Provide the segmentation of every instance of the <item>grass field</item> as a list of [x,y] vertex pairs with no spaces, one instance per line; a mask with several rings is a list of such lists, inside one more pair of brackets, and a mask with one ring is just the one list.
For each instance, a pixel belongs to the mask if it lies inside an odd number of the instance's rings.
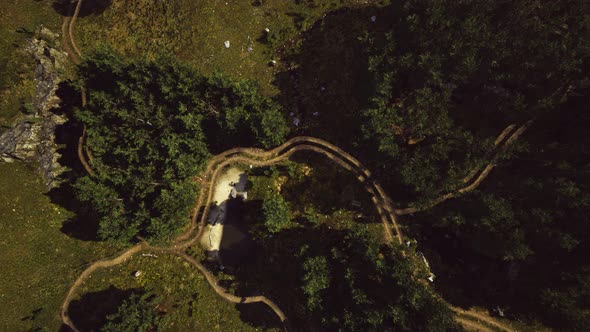
[[[296,1],[259,1],[260,5],[254,5],[257,1],[228,1],[224,0],[198,1],[185,0],[163,1],[136,0],[128,1],[115,0],[101,15],[90,15],[80,19],[77,28],[77,37],[83,50],[87,52],[100,44],[108,44],[127,55],[138,55],[152,58],[161,55],[175,56],[180,59],[191,64],[204,74],[216,71],[222,71],[235,79],[250,79],[258,81],[264,92],[271,95],[277,93],[277,88],[272,85],[274,74],[282,69],[280,61],[275,67],[269,66],[270,60],[277,59],[281,44],[289,40],[297,41],[299,34],[329,10],[344,6],[354,5],[356,1],[308,1],[298,5]],[[230,41],[230,48],[225,48],[224,41]],[[267,27],[271,31],[267,35],[265,31]]]
[[59,308],[69,287],[87,263],[115,252],[106,245],[94,242],[84,242],[70,238],[60,231],[63,222],[71,216],[68,211],[51,203],[49,198],[44,194],[46,189],[39,175],[32,165],[16,163],[14,164],[0,164],[0,227],[2,234],[0,242],[0,305],[2,312],[0,323],[0,331],[26,331],[33,328],[44,327],[55,332],[61,324],[59,316]]
[[[81,312],[76,319],[92,317],[96,323],[113,307],[102,301],[103,311],[95,302],[97,297],[114,299],[118,302],[117,296],[126,290],[137,289],[142,289],[162,296],[163,302],[159,304],[158,311],[163,311],[171,322],[169,326],[169,331],[250,331],[261,330],[261,326],[252,326],[244,322],[246,313],[238,310],[237,306],[218,296],[209,285],[203,275],[190,265],[177,256],[170,255],[144,256],[138,254],[126,263],[106,269],[97,271],[82,287],[82,298],[72,301],[70,313]],[[280,326],[280,322],[268,308],[262,308],[267,311],[261,316],[268,318],[264,325],[271,325]],[[89,329],[93,326],[82,323],[77,327]],[[139,277],[134,276],[135,271],[142,271]],[[280,331],[279,327],[263,330]],[[243,305],[246,310],[250,306],[258,306],[254,305]]]
[[54,32],[59,32],[61,18],[52,7],[53,0],[1,0],[0,5],[0,126],[8,125],[11,119],[17,115],[22,107],[22,103],[34,93],[34,83],[32,79],[33,71],[33,59],[22,50],[25,40],[33,35],[43,25]]

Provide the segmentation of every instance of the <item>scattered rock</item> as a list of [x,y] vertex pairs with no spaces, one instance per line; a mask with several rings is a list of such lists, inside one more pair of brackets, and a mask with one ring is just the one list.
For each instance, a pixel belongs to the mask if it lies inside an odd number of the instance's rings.
[[230,48],[230,41],[228,40],[229,41],[225,41],[224,44],[225,48]]

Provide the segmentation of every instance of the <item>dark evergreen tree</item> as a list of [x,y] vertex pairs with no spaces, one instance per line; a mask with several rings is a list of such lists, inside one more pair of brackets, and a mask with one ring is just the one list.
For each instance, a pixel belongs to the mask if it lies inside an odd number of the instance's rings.
[[111,315],[107,316],[107,321],[100,331],[105,332],[135,332],[158,331],[165,329],[165,319],[157,314],[154,309],[157,305],[158,300],[154,295],[148,294],[138,294],[134,293],[118,307],[117,312]]
[[246,82],[233,82],[219,75],[208,78],[199,75],[189,67],[168,59],[153,61],[126,59],[109,49],[101,49],[87,58],[78,68],[88,93],[88,106],[76,113],[76,118],[87,127],[87,145],[94,157],[90,164],[96,176],[83,176],[75,183],[78,199],[89,204],[100,221],[99,234],[101,238],[126,243],[138,235],[161,242],[176,233],[186,221],[197,192],[195,183],[190,179],[200,172],[210,155],[209,146],[218,147],[217,143],[239,141],[267,147],[282,142],[287,130],[286,123],[278,107],[273,101],[258,94],[254,84]]
[[544,113],[554,111],[571,95],[588,83],[588,73],[582,69],[590,54],[590,24],[587,18],[590,11],[587,1],[575,0],[540,3],[536,1],[485,1],[407,0],[387,8],[388,27],[385,34],[371,34],[369,40],[373,48],[369,62],[375,83],[372,106],[363,112],[365,119],[364,130],[367,141],[378,149],[378,165],[385,167],[390,183],[405,185],[407,195],[399,199],[428,200],[463,184],[462,180],[476,167],[483,164],[497,134],[510,123],[519,124]]

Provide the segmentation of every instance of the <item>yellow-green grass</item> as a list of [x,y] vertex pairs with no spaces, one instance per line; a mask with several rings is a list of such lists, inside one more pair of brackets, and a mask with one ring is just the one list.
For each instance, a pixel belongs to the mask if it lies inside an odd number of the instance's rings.
[[[229,302],[215,293],[201,273],[178,256],[169,254],[157,254],[156,257],[137,254],[125,263],[95,272],[83,285],[80,290],[81,297],[76,298],[72,303],[70,312],[75,312],[76,302],[91,294],[115,288],[119,290],[140,290],[160,295],[162,300],[159,304],[157,310],[166,312],[168,322],[168,330],[173,331],[256,331],[256,327],[249,325],[241,320],[240,313],[235,304]],[[279,321],[269,309],[265,308],[265,315],[275,327],[269,330],[277,331],[281,330]],[[141,272],[139,276],[135,277],[137,271]],[[242,305],[250,306],[255,304]]]
[[114,249],[95,242],[84,242],[70,238],[60,231],[63,222],[71,217],[71,213],[56,205],[52,204],[49,197],[45,194],[46,188],[33,165],[21,163],[0,164],[0,228],[2,232],[0,240],[0,305],[2,311],[0,322],[0,331],[26,331],[33,328],[45,327],[53,331],[60,327],[59,309],[68,289],[87,263],[113,253]]
[[33,59],[22,50],[26,39],[31,37],[43,25],[54,32],[59,32],[61,19],[59,15],[52,7],[53,1],[47,0],[36,1],[32,0],[1,0],[0,5],[0,126],[9,124],[10,120],[18,114],[22,107],[23,103],[30,99],[34,92],[33,71]]
[[[331,0],[315,1],[318,5],[312,7],[291,1],[261,1],[262,5],[258,6],[252,5],[256,1],[214,0],[209,1],[175,0],[168,1],[134,0],[126,1],[114,0],[112,4],[104,13],[79,19],[77,29],[77,37],[82,48],[86,52],[101,44],[107,44],[128,55],[137,55],[153,58],[161,54],[172,56],[191,64],[204,74],[220,70],[235,79],[249,79],[257,81],[261,86],[264,93],[272,95],[278,92],[276,87],[272,85],[275,72],[281,68],[280,60],[276,67],[269,66],[270,61],[274,59],[279,60],[275,51],[265,40],[267,27],[273,34],[282,31],[293,39],[298,39],[299,32],[296,26],[304,29],[328,11],[337,7],[354,5],[357,1],[335,1]],[[224,46],[225,40],[230,42],[229,49]]]

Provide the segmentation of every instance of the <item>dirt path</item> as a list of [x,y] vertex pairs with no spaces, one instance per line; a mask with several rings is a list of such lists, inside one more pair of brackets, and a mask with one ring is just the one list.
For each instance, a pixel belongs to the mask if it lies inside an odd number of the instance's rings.
[[461,318],[456,318],[456,321],[460,323],[467,331],[488,332],[494,332],[494,331],[477,323],[472,322],[472,321]]
[[71,45],[75,51],[77,55],[81,58],[82,54],[80,50],[77,45],[76,41],[74,37],[74,32],[75,24],[79,14],[81,8],[82,2],[82,0],[78,0],[76,5],[75,10],[70,23],[69,25],[69,29],[68,30],[71,43]]
[[[396,212],[390,199],[382,188],[372,177],[370,172],[355,158],[335,145],[317,138],[301,136],[292,138],[279,146],[267,151],[254,148],[234,148],[212,157],[201,177],[203,181],[192,215],[190,226],[173,242],[170,248],[157,248],[143,242],[130,248],[115,258],[102,260],[92,263],[74,282],[70,288],[62,305],[61,312],[62,321],[74,331],[78,331],[68,315],[68,308],[78,289],[96,270],[120,264],[139,252],[147,250],[165,252],[178,255],[197,268],[206,278],[217,294],[234,303],[250,303],[261,302],[266,304],[280,319],[285,329],[289,330],[287,317],[274,302],[264,296],[239,297],[228,293],[226,289],[218,285],[214,275],[192,257],[182,251],[197,242],[202,234],[209,210],[215,181],[223,167],[235,163],[249,164],[257,167],[273,165],[286,159],[298,151],[312,151],[323,155],[345,169],[353,173],[369,193],[384,227],[384,233],[388,242],[393,242],[392,227],[395,232],[398,244],[404,243],[397,219]],[[82,0],[78,0],[72,19],[64,17],[62,28],[64,50],[68,53],[75,64],[81,61],[82,53],[76,43],[74,36],[74,27],[81,8]],[[457,309],[456,313],[478,319],[506,331],[512,331],[494,320],[478,313],[464,311]],[[83,149],[86,129],[84,128],[78,146],[78,154],[81,162],[88,173],[94,174],[84,155]],[[458,317],[457,321],[468,328],[486,331],[490,329],[480,324]],[[82,105],[86,106],[86,92],[83,88],[81,95]],[[70,46],[66,34],[66,29],[69,25],[68,31]],[[513,135],[505,144],[517,137]],[[202,201],[206,194],[208,199]],[[200,221],[196,222],[200,213]],[[520,129],[522,133],[526,128]]]
[[[488,164],[482,169],[478,169],[467,176],[464,180],[464,182],[472,181],[471,183],[457,190],[443,195],[423,205],[411,207],[394,209],[397,215],[404,215],[411,214],[427,210],[450,199],[454,198],[471,191],[475,189],[484,181],[494,168],[502,155],[509,148],[511,144],[521,136],[528,128],[532,124],[533,120],[529,120],[513,132],[514,126],[512,125],[508,127],[500,134],[495,143],[497,147],[496,151]],[[513,133],[504,141],[504,139],[511,131]],[[478,173],[479,175],[475,177]]]
[[[70,289],[63,304],[61,313],[64,324],[77,331],[75,326],[69,317],[67,310],[71,301],[74,297],[77,289],[93,272],[100,268],[104,268],[120,264],[141,250],[162,250],[179,255],[196,267],[203,273],[210,284],[220,296],[235,303],[244,303],[263,302],[272,309],[282,322],[286,323],[287,318],[275,303],[263,296],[239,297],[229,294],[225,289],[218,285],[214,276],[202,265],[181,250],[197,242],[202,235],[213,196],[215,183],[217,178],[226,165],[238,163],[249,164],[257,167],[274,165],[286,159],[296,152],[301,151],[312,151],[324,155],[349,171],[355,172],[355,168],[334,154],[316,146],[300,143],[309,141],[308,139],[296,138],[269,152],[260,152],[255,149],[247,149],[247,156],[237,154],[236,150],[223,153],[212,158],[208,165],[207,169],[211,174],[207,186],[201,186],[207,190],[207,198],[203,203],[202,199],[205,195],[202,188],[196,206],[193,210],[193,224],[197,219],[198,210],[205,206],[198,226],[192,225],[180,238],[191,239],[185,242],[176,241],[172,248],[155,248],[144,243],[133,247],[114,259],[98,261],[85,270],[76,280]],[[382,193],[367,184],[366,189],[372,195],[372,199],[387,230],[386,234],[390,234],[389,241],[393,241],[388,224],[387,213],[383,207],[386,198],[378,196]],[[365,168],[356,169],[356,173],[361,173],[357,178],[366,185],[370,174]],[[328,143],[317,139],[311,140],[322,145]],[[190,235],[195,228],[199,228],[197,234],[191,237]],[[262,160],[255,157],[268,158]],[[401,242],[401,234],[398,235]],[[279,155],[277,151],[282,151]],[[360,165],[357,160],[356,165]]]
[[[449,305],[449,308],[457,314],[459,318],[464,317],[463,320],[467,320],[465,318],[471,319],[472,324],[475,324],[475,320],[482,328],[486,328],[486,325],[492,328],[502,331],[513,331],[513,329],[507,326],[492,318],[488,314],[480,313],[474,310],[465,310]],[[482,321],[485,325],[480,323]]]
[[132,247],[113,259],[106,259],[97,261],[93,263],[81,273],[81,274],[74,282],[70,288],[61,308],[61,317],[64,324],[68,326],[74,331],[80,331],[75,326],[71,320],[68,313],[68,308],[70,303],[74,297],[77,289],[92,273],[101,268],[105,268],[120,264],[122,263],[135,254],[145,249],[146,245],[142,243]]
[[[266,151],[250,148],[235,148],[224,152],[212,158],[200,179],[203,181],[195,209],[197,212],[203,209],[200,222],[197,222],[197,213],[193,214],[193,218],[188,230],[177,238],[177,243],[184,241],[193,234],[195,229],[202,229],[206,221],[213,192],[212,190],[220,169],[229,164],[238,162],[259,167],[272,165],[282,161],[297,151],[312,151],[325,156],[340,166],[356,175],[357,179],[365,186],[365,190],[369,193],[384,226],[385,236],[388,241],[393,241],[392,226],[395,231],[398,244],[403,242],[402,236],[394,209],[391,205],[391,201],[382,188],[371,176],[370,172],[354,157],[332,144],[320,139],[312,137],[299,136],[291,139],[271,150]],[[200,238],[200,230],[195,237]],[[205,194],[207,198],[203,201]]]
[[209,251],[216,251],[220,249],[221,244],[224,233],[224,227],[227,213],[226,212],[228,201],[229,201],[232,189],[234,189],[239,192],[244,192],[247,180],[244,172],[238,168],[232,167],[223,171],[222,175],[215,181],[213,198],[213,202],[217,205],[209,215],[205,233],[200,239],[200,243],[202,247]]

